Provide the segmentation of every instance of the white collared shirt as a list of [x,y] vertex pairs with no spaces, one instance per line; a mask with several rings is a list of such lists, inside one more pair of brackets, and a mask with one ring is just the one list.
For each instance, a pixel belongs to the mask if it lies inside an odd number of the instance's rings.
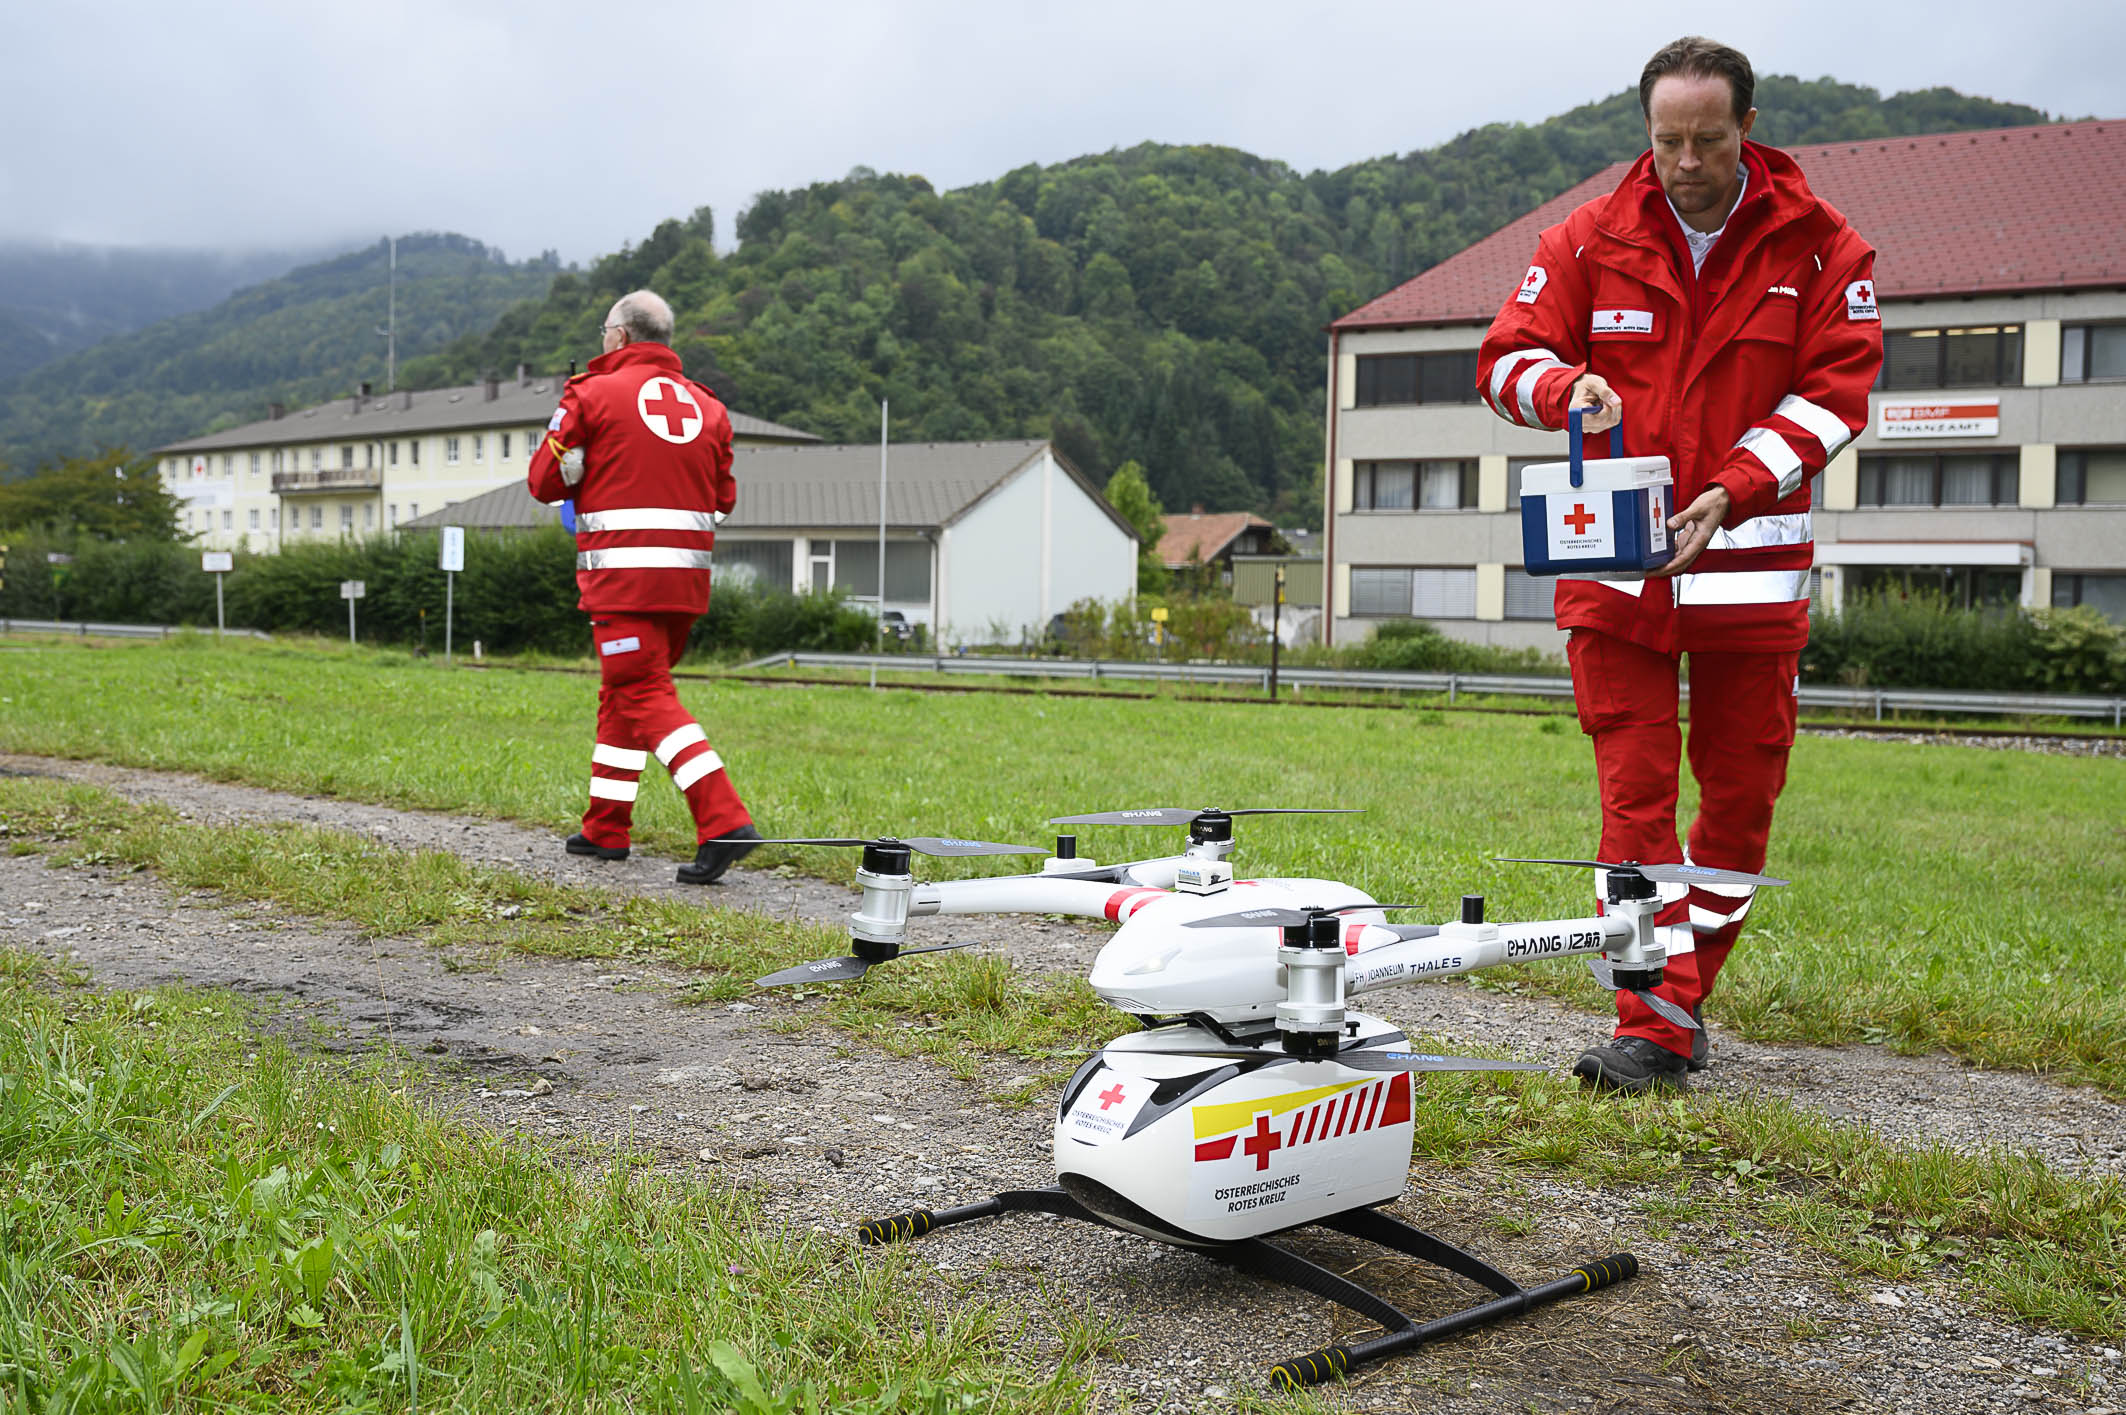
[[[1670,208],[1682,230],[1694,264],[1694,273],[1701,273],[1704,262],[1724,231],[1726,222],[1719,228],[1709,233],[1701,233],[1687,224],[1670,200]],[[1738,165],[1739,182],[1736,198],[1728,219],[1732,219],[1732,212],[1740,206],[1747,187],[1747,165]]]

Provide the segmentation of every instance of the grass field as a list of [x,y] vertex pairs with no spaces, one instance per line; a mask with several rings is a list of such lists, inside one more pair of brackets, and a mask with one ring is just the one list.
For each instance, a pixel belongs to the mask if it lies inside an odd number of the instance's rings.
[[[1993,1308],[2115,1342],[2126,1330],[2126,1194],[2116,1180],[2064,1177],[2027,1158],[1898,1147],[1778,1101],[1707,1094],[1649,1105],[1610,1103],[1551,1076],[1433,1077],[1417,1092],[1415,1152],[1430,1165],[1561,1171],[1615,1190],[1652,1227],[1705,1219],[1776,1229],[1860,1274],[1901,1282],[1953,1262]],[[345,832],[298,826],[263,828],[185,824],[163,808],[136,808],[101,790],[33,779],[0,781],[0,834],[17,853],[45,853],[55,865],[152,869],[180,890],[211,884],[223,908],[258,903],[444,947],[497,947],[557,956],[646,959],[699,971],[705,998],[739,995],[758,968],[824,949],[821,930],[721,910],[533,882],[438,853],[398,852]],[[761,998],[791,1030],[832,1023],[868,1045],[965,1069],[970,1054],[1008,1052],[1068,1071],[1073,1051],[1110,1037],[1123,1023],[1075,979],[1035,989],[1015,981],[997,960],[951,955],[810,996]],[[155,1113],[182,1117],[205,1096],[251,1094],[262,1083],[228,1062],[238,1021],[227,1002],[195,998],[180,1004],[80,1003],[92,1020],[150,1024],[117,1040],[92,1038],[91,1066],[136,1043],[155,1043],[165,1017],[223,1038],[183,1058],[184,1088]],[[72,1215],[116,1183],[130,1212],[199,1211],[223,1181],[211,1165],[171,1163],[165,1139],[94,1159],[139,1164],[118,1182],[106,1171],[38,1202]],[[8,1104],[35,1098],[38,1062],[26,1061],[31,1089],[0,1088],[0,1174],[13,1161],[23,1182],[58,1183],[37,1162],[48,1151],[37,1127],[64,1119],[48,1104],[10,1127]],[[299,1069],[351,1113],[383,1109],[376,1135],[405,1122],[402,1097],[365,1096],[363,1077],[274,1050],[274,1067]],[[18,959],[0,1001],[0,1075],[15,1071],[10,1038],[48,1031],[53,1003],[29,990],[29,966]],[[49,1374],[95,1354],[75,1322],[64,1359],[0,1322],[0,1362]],[[317,1350],[356,1351],[379,1342],[375,1320],[344,1324]],[[1008,1408],[1039,1408],[1069,1393],[1017,1378]],[[459,1164],[504,1169],[502,1151],[465,1141]],[[192,1339],[178,1332],[133,1356],[145,1368]],[[23,1310],[26,1293],[0,1268],[0,1313]],[[144,1277],[98,1269],[93,1281],[117,1290]],[[682,1187],[657,1191],[682,1209],[702,1197]],[[450,1324],[426,1312],[400,1321],[424,1331]],[[249,1136],[242,1106],[212,1111]],[[481,1380],[530,1379],[505,1361]],[[678,1345],[644,1361],[668,1376]],[[87,1097],[88,1119],[128,1115]],[[282,1228],[282,1243],[302,1253],[301,1231]],[[423,1133],[443,1145],[442,1127],[423,1120]],[[56,1093],[75,1085],[70,1073],[47,1084]],[[94,1380],[119,1378],[90,1362]],[[455,1190],[426,1200],[463,1202]]]
[[[1450,912],[1463,891],[1487,893],[1495,917],[1569,917],[1588,908],[1585,880],[1568,872],[1491,863],[1500,854],[1586,854],[1596,838],[1591,756],[1569,720],[1377,711],[1267,713],[1259,707],[688,683],[682,688],[769,833],[951,833],[1042,844],[1048,814],[1139,805],[1341,805],[1366,815],[1243,823],[1237,861],[1247,873],[1327,875]],[[2126,1093],[2126,775],[2118,762],[1864,741],[1803,739],[1781,804],[1768,867],[1797,882],[1762,899],[1714,1006],[1752,1037],[1947,1049],[1977,1063],[2061,1073]],[[519,819],[566,831],[581,812],[594,697],[588,681],[567,675],[454,672],[404,657],[318,646],[228,645],[196,641],[10,650],[0,665],[0,748],[180,769],[275,787]],[[677,795],[653,783],[642,800],[640,839],[679,854],[692,842]],[[1175,834],[1106,828],[1083,833],[1083,853],[1108,860],[1172,850]],[[1521,980],[1598,1008],[1605,999],[1575,971],[1530,969]],[[848,859],[809,851],[800,865],[839,878]]]

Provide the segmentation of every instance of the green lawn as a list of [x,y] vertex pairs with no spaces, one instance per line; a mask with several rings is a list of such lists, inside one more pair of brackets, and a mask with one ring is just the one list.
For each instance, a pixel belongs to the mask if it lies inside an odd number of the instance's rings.
[[[1585,854],[1597,836],[1590,752],[1568,719],[1327,709],[1287,712],[1203,703],[766,688],[690,681],[681,689],[770,833],[953,833],[1042,844],[1048,814],[1138,805],[1334,805],[1364,807],[1364,816],[1244,822],[1236,861],[1245,872],[1330,875],[1449,914],[1463,891],[1487,893],[1495,918],[1577,914],[1588,907],[1584,880],[1568,872],[1489,863],[1501,854]],[[1754,1037],[1946,1048],[1975,1062],[2064,1073],[2126,1095],[2126,775],[2119,762],[1865,741],[1803,739],[1775,829],[1769,868],[1797,882],[1764,898],[1724,978],[1714,1012]],[[401,656],[314,645],[171,643],[12,649],[0,664],[0,748],[182,769],[282,788],[515,818],[565,831],[580,813],[595,696],[591,682],[574,675],[454,672]],[[675,793],[652,784],[642,804],[643,840],[677,853],[691,838]],[[1174,849],[1178,832],[1085,831],[1082,852],[1105,859]],[[1604,1000],[1578,973],[1556,967],[1526,972],[1525,980],[1597,1007]],[[852,861],[812,851],[801,864],[838,877]]]

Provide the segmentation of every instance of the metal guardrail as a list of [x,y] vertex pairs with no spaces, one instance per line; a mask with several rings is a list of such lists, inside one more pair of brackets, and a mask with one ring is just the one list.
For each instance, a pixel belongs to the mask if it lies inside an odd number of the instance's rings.
[[[1185,663],[936,655],[876,655],[785,651],[742,665],[746,671],[778,667],[868,669],[1031,678],[1158,681],[1249,686],[1268,691],[1271,670],[1266,666],[1220,663]],[[1803,708],[1861,710],[1880,720],[1889,712],[1913,711],[1958,716],[2033,716],[2108,719],[2114,727],[2126,726],[2126,697],[2003,694],[1883,688],[1854,688],[1802,684],[1798,694]],[[1450,704],[1463,695],[1571,699],[1573,686],[1567,677],[1279,667],[1279,683],[1304,687],[1447,694]]]
[[[0,619],[0,633],[40,633],[103,637],[164,638],[187,632],[213,634],[213,629],[184,626],[108,624],[89,621],[51,621],[16,619]],[[271,636],[263,631],[243,628],[231,628],[224,631],[226,636],[239,636],[270,640]]]

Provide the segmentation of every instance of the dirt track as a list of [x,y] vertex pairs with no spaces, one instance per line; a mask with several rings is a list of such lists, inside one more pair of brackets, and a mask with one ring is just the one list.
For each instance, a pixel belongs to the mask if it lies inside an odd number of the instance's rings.
[[[436,1064],[441,1098],[491,1125],[531,1137],[605,1142],[627,1136],[673,1169],[753,1189],[776,1220],[843,1232],[859,1217],[1046,1182],[1050,1095],[1021,1110],[998,1102],[1012,1068],[988,1063],[970,1084],[922,1064],[882,1060],[820,1027],[787,1034],[767,1024],[817,1005],[762,995],[733,1006],[679,1007],[667,995],[689,981],[678,973],[507,956],[483,959],[224,906],[210,896],[175,898],[152,878],[47,868],[38,857],[0,859],[0,940],[83,963],[103,985],[126,987],[176,980],[243,990],[323,1025],[327,1045],[357,1047],[384,1040]],[[1686,1222],[1652,1237],[1638,1194],[1603,1194],[1548,1173],[1419,1167],[1397,1212],[1533,1281],[1622,1247],[1637,1251],[1648,1272],[1633,1284],[1364,1371],[1337,1398],[1351,1410],[1819,1411],[2101,1409],[2126,1373],[2113,1353],[2050,1333],[2003,1327],[1948,1276],[1893,1291],[1865,1283],[1773,1234]],[[1219,1410],[1259,1382],[1268,1363],[1365,1330],[1358,1318],[1138,1238],[1016,1217],[944,1231],[922,1241],[944,1301],[1002,1297],[1038,1314],[1061,1299],[1110,1317],[1119,1340],[1094,1374],[1115,1409]],[[2119,1171],[2126,1128],[2118,1109],[2092,1094],[1863,1047],[1835,1053],[1754,1045],[1715,1032],[1715,1085],[1762,1084],[1893,1134],[1978,1143],[2013,1132],[2053,1162]],[[670,861],[638,859],[617,867],[563,857],[549,837],[526,829],[83,764],[0,757],[0,770],[81,779],[206,820],[292,819],[348,828],[547,876],[631,889],[670,890]],[[1529,1055],[1566,1060],[1591,1033],[1590,1019],[1542,1001],[1436,984],[1403,993],[1385,1010],[1414,1033],[1520,1042]],[[743,874],[713,902],[827,919],[847,912],[849,895],[824,883]],[[990,935],[1024,967],[1076,967],[1091,957],[1098,932],[1023,921]],[[1471,1287],[1436,1283],[1407,1263],[1371,1261],[1360,1278],[1420,1312],[1474,1299]],[[1312,1255],[1349,1269],[1367,1256],[1343,1241],[1303,1244]],[[1511,1238],[1492,1222],[1499,1214],[1534,1220],[1533,1233]],[[1038,1315],[1029,1342],[1047,1344]]]

